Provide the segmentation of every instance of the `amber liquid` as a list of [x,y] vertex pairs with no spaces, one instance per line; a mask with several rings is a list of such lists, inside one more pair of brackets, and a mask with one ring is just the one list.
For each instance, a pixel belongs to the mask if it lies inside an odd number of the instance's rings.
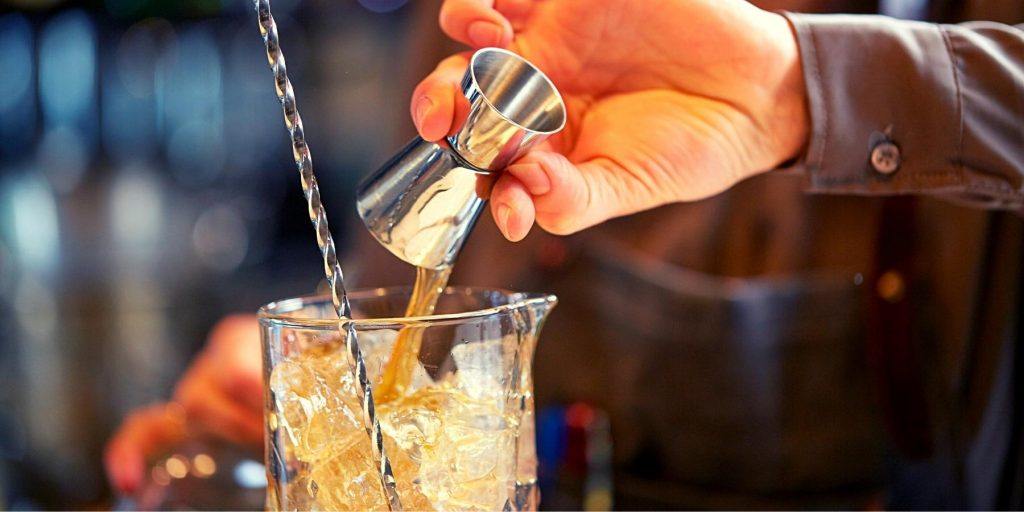
[[[442,381],[416,388],[377,409],[387,451],[394,468],[398,490],[406,510],[476,510],[529,509],[536,506],[522,497],[534,496],[534,481],[519,482],[517,470],[529,464],[517,450],[521,413],[504,406],[504,389],[497,379],[481,378],[494,369],[472,369],[473,363],[485,360],[487,354],[499,353],[516,345],[515,336],[490,341],[458,345],[452,351],[452,359],[465,361],[465,375],[449,373]],[[276,365],[269,382],[275,398],[275,410],[270,420],[278,433],[272,440],[277,451],[293,459],[281,482],[271,482],[272,504],[281,504],[282,510],[386,510],[371,449],[362,427],[355,384],[348,370],[345,351],[329,344],[307,350]],[[377,357],[369,346],[364,356],[371,361]]]
[[[384,369],[382,380],[374,393],[377,403],[386,403],[403,396],[408,388],[416,367],[420,364],[418,360],[423,331],[411,326],[401,330],[390,358]],[[433,314],[438,300],[446,286],[453,268],[432,269],[417,267],[416,279],[410,300],[405,312],[406,317],[426,316]]]
[[[510,405],[507,384],[502,377],[513,363],[509,360],[520,347],[520,337],[511,333],[492,339],[455,344],[451,349],[452,370],[435,377],[427,375],[418,358],[426,327],[413,325],[405,327],[392,337],[360,338],[367,368],[382,368],[374,392],[385,448],[394,469],[398,492],[407,510],[536,510],[538,497],[535,477],[536,457],[533,450],[532,395],[527,394],[512,401],[520,406]],[[267,421],[273,432],[271,453],[284,455],[289,469],[270,481],[268,506],[282,510],[387,510],[370,444],[366,442],[356,384],[348,364],[348,353],[340,348],[338,342],[315,345],[278,363],[268,380],[274,402]],[[405,314],[422,316],[432,314],[452,270],[418,269],[416,283]],[[525,434],[529,448],[523,450],[520,438]]]

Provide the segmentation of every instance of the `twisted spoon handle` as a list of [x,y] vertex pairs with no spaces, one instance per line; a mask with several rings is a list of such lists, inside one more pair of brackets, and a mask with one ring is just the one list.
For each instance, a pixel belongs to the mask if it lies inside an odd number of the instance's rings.
[[269,66],[273,72],[276,92],[283,109],[285,124],[290,134],[294,161],[299,171],[303,191],[307,201],[309,216],[316,232],[317,242],[322,255],[327,279],[330,284],[333,305],[339,318],[339,330],[344,330],[346,347],[349,354],[350,368],[358,382],[364,427],[371,440],[372,452],[379,469],[379,476],[390,510],[397,511],[402,509],[392,468],[384,449],[383,436],[376,414],[372,388],[358,343],[354,325],[351,321],[351,308],[344,284],[342,273],[315,176],[309,149],[305,141],[302,121],[297,108],[294,92],[287,74],[285,59],[280,47],[276,24],[270,10],[270,0],[254,0],[258,16],[259,28],[264,41]]

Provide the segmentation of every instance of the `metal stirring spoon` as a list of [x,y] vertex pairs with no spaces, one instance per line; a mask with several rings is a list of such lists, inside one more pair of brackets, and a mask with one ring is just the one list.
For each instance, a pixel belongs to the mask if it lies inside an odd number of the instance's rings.
[[376,415],[372,388],[358,343],[354,325],[350,320],[352,313],[335,247],[313,169],[311,155],[305,140],[303,126],[297,107],[293,88],[287,74],[285,59],[280,47],[276,24],[270,10],[270,0],[254,0],[259,22],[259,28],[264,41],[269,66],[273,72],[276,92],[283,109],[285,123],[290,135],[294,161],[299,171],[302,188],[307,201],[309,216],[316,232],[317,242],[323,258],[325,273],[331,289],[332,302],[339,319],[339,330],[345,332],[345,340],[352,371],[358,384],[364,427],[371,440],[373,455],[378,466],[380,479],[390,511],[402,510],[396,482],[390,462],[385,452],[380,425]]

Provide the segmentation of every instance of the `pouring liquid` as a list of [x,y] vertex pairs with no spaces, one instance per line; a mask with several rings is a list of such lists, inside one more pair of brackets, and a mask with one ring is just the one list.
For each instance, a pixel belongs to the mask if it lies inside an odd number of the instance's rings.
[[[379,403],[385,403],[403,396],[408,388],[416,367],[419,363],[418,359],[422,340],[422,331],[412,327],[406,327],[400,331],[388,362],[384,369],[382,381],[376,389],[375,397]],[[433,314],[438,300],[449,280],[453,266],[437,269],[417,267],[415,284],[405,313],[406,317],[426,316]]]

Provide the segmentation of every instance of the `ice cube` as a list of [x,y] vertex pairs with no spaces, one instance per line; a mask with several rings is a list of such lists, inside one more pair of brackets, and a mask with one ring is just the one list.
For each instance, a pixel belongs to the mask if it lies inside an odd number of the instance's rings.
[[371,382],[378,382],[385,366],[390,359],[398,334],[398,330],[384,329],[360,331],[357,338],[367,372],[367,376]]
[[511,370],[511,360],[502,340],[490,340],[486,341],[461,344],[452,348],[451,355],[457,367],[454,380],[455,386],[469,397],[478,400],[485,399],[496,400],[501,398],[504,393],[504,385],[508,378]]
[[373,463],[368,440],[362,432],[351,432],[346,436],[330,439],[330,445],[325,451],[329,456],[315,464],[309,465],[309,477],[307,491],[312,499],[312,510],[377,510],[386,509],[376,468]]
[[278,411],[279,429],[290,443],[288,447],[299,460],[310,462],[320,459],[326,451],[326,444],[333,438],[361,427],[359,404],[344,353],[339,350],[320,349],[309,353],[304,353],[278,364],[271,374],[270,387],[274,394]]
[[441,429],[441,420],[439,408],[423,404],[417,404],[411,407],[400,407],[385,409],[382,415],[381,423],[384,434],[394,440],[400,449],[407,453],[412,460],[418,463],[421,459],[421,447],[435,444]]
[[448,447],[451,452],[452,466],[456,482],[465,483],[489,477],[502,477],[506,479],[510,473],[515,452],[510,433],[506,430],[477,429],[458,425],[450,425],[444,431],[449,440]]

